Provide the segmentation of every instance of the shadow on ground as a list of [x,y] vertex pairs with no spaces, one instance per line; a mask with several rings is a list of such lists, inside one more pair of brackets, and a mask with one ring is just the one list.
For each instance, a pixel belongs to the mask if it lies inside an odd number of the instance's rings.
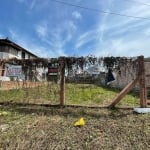
[[71,116],[76,118],[77,117],[86,116],[94,118],[104,118],[119,119],[123,117],[126,117],[127,115],[134,114],[133,112],[133,108],[116,108],[112,109],[104,107],[94,107],[78,106],[72,106],[70,105],[62,107],[60,105],[34,104],[16,103],[1,103],[0,106],[1,109],[6,111],[17,112],[21,114],[32,114],[50,116],[57,115],[67,117]]

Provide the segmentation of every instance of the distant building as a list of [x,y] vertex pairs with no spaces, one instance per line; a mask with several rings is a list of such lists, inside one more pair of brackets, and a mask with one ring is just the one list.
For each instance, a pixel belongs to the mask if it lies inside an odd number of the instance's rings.
[[39,57],[34,54],[30,52],[24,48],[13,42],[8,39],[0,39],[0,59],[7,59],[14,58],[14,57],[18,59],[28,59],[37,58]]
[[[37,58],[39,57],[34,54],[30,52],[24,48],[13,42],[8,39],[0,39],[0,59],[9,59],[13,58],[22,59],[32,59]],[[4,63],[6,64],[0,66],[0,80],[10,80],[10,76],[12,76],[14,75],[10,75],[13,73],[10,74],[10,69],[11,71],[14,70],[18,70],[18,72],[21,71],[21,66],[17,66],[18,65],[16,64],[15,64],[16,66],[11,66],[14,64]]]

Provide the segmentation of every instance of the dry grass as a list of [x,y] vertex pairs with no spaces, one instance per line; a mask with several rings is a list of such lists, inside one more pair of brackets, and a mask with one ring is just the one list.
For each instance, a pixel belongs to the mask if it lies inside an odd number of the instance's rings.
[[[25,150],[31,149],[35,150],[39,149],[40,150],[63,150],[61,149],[70,150],[78,150],[76,149],[85,150],[102,150],[100,149],[109,150],[130,150],[141,150],[145,149],[146,150],[150,149],[150,114],[140,115],[133,113],[133,110],[116,109],[116,110],[107,109],[73,108],[69,107],[63,108],[51,107],[29,106],[14,106],[10,105],[8,106],[4,105],[6,106],[1,106],[1,111],[6,111],[9,113],[6,115],[0,115],[0,124],[2,125],[7,124],[9,127],[4,131],[0,130],[0,149],[5,149],[10,150],[14,149]],[[81,117],[85,117],[86,125],[82,127],[74,127],[73,124]]]
[[[46,107],[38,105],[38,103],[47,104],[54,104],[59,103],[59,85],[50,83],[45,85],[38,85],[34,87],[0,91],[0,102],[5,102],[0,107],[0,150],[30,150],[28,149],[37,150],[107,150],[146,150],[150,149],[150,114],[140,115],[133,113],[133,109],[106,109],[102,108],[70,107],[58,108],[60,107]],[[108,89],[89,84],[84,85],[82,84],[66,84],[66,104],[99,105],[109,104],[119,91],[112,89]],[[118,105],[121,106],[130,106],[134,107],[139,105],[139,100],[138,96],[131,93],[124,98]],[[81,117],[85,117],[86,125],[82,127],[74,127],[73,124]],[[21,105],[17,105],[18,101]],[[30,104],[34,102],[34,106]]]

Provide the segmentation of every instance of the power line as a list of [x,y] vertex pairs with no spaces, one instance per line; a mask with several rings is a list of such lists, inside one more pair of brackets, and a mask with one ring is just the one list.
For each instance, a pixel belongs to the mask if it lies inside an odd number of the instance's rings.
[[113,15],[125,17],[134,18],[134,19],[149,20],[150,22],[150,18],[142,17],[135,16],[123,14],[118,13],[114,12],[107,11],[91,8],[87,7],[74,4],[70,3],[57,0],[51,0],[51,1],[65,5],[73,7],[75,7],[86,10],[95,12],[99,13],[103,13]]
[[143,5],[148,6],[150,7],[150,4],[145,3],[134,0],[124,0],[132,3],[134,3],[132,2]]

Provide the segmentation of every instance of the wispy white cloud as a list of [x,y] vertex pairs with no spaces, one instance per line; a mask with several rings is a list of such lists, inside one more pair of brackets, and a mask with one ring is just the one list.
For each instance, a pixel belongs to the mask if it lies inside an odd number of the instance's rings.
[[[51,46],[54,51],[56,51],[56,54],[60,56],[66,56],[65,50],[64,47],[66,38],[64,39],[63,40],[62,34],[62,30],[60,30],[56,29],[55,31],[51,31],[50,34],[49,41],[51,41],[52,45]],[[66,37],[70,39],[70,37],[68,37],[69,35]]]
[[96,38],[96,34],[95,36],[93,35],[97,32],[94,30],[90,30],[86,32],[79,36],[76,42],[75,48],[77,49],[83,46],[89,42],[95,39]]
[[52,49],[49,47],[42,46],[38,41],[36,42],[35,40],[28,37],[24,36],[20,33],[17,30],[13,29],[10,28],[9,30],[11,39],[17,43],[21,46],[33,53],[39,56],[40,57],[46,57],[44,58],[53,57],[57,57],[59,54],[60,56],[64,54],[65,53],[61,52],[61,50],[55,51],[57,50]]
[[[95,54],[96,55],[101,55],[106,56],[110,55],[121,56],[131,56],[140,55],[145,54],[143,55],[148,55],[148,49],[150,41],[150,34],[149,23],[150,21],[146,20],[142,20],[134,18],[109,15],[104,16],[104,19],[100,19],[98,28],[97,29],[99,32],[99,37],[100,37],[97,43],[96,49],[91,52]],[[136,16],[148,18],[150,17],[150,11],[149,7],[143,5],[139,5],[134,3],[131,6],[131,3],[127,4],[126,2],[126,6],[122,5],[119,5],[118,8],[120,7],[118,13],[122,14],[126,14],[132,16]],[[112,2],[115,3],[115,1]]]
[[82,18],[81,14],[77,11],[74,11],[72,14],[72,16],[76,19],[82,19]]
[[36,14],[41,15],[40,13],[44,13],[42,12],[48,9],[51,9],[49,8],[50,4],[50,1],[48,0],[43,0],[45,1],[41,0],[19,0],[17,1],[22,1],[26,7],[26,12],[28,15],[32,15]]
[[72,40],[73,40],[75,32],[76,32],[77,28],[73,21],[69,20],[67,20],[61,24],[61,27],[63,28],[59,28],[59,27],[54,29],[54,30],[50,32],[50,36],[51,36],[53,40],[52,41],[54,50],[55,49],[57,49],[57,52],[58,50],[60,57],[61,55],[66,56],[67,54],[65,52],[65,48],[68,43]]
[[[108,13],[104,13],[106,14],[100,14],[98,21],[97,27],[97,31],[96,31],[98,34],[98,41],[97,39],[98,43],[97,41],[98,48],[100,44],[101,46],[101,43],[105,42],[106,38],[105,40],[106,35],[107,37],[108,31],[110,35],[113,31],[114,34],[113,30],[112,30],[114,25],[117,25],[121,22],[116,22],[115,18],[118,17],[113,15],[112,15]],[[104,7],[106,12],[110,12],[113,11],[113,7],[115,6],[116,8],[115,1],[113,0],[109,0],[106,2],[101,1],[100,4],[103,9]],[[119,5],[120,9],[122,8]],[[109,32],[109,30],[110,30],[112,31]]]
[[106,23],[108,16],[108,14],[104,14],[102,18],[99,19],[101,19],[99,23],[98,24],[96,33],[97,31],[98,33],[98,38],[100,43],[103,42],[103,37],[107,28],[107,24]]
[[63,29],[61,29],[60,33],[64,33],[62,32],[66,33],[66,35],[64,38],[63,34],[61,35],[63,40],[62,40],[64,44],[64,45],[71,40],[72,40],[72,39],[74,35],[77,30],[77,27],[73,21],[69,20],[65,22],[64,22],[63,26],[62,24]]
[[10,36],[12,39],[19,38],[15,30],[16,29],[9,28],[8,30],[10,34]]
[[[51,23],[47,21],[44,21],[36,25],[35,29],[36,33],[38,36],[44,43],[49,45],[52,50],[55,51],[56,54],[60,56],[63,55],[63,56],[67,55],[65,51],[65,47],[68,42],[72,39],[75,32],[77,28],[75,24],[72,20],[66,20],[60,24],[60,26],[54,26],[56,27],[51,30]],[[59,27],[61,26],[61,28]]]
[[[91,50],[92,48],[91,46],[87,46],[89,43],[93,42],[93,50],[96,47],[94,46],[95,44],[98,45],[102,42],[103,42],[103,37],[105,33],[105,31],[107,28],[107,20],[109,16],[109,14],[105,13],[107,14],[99,14],[97,21],[97,24],[92,27],[96,29],[90,29],[87,31],[81,34],[78,38],[76,42],[75,48],[78,49],[85,46],[86,45],[86,47],[91,47]],[[113,0],[109,0],[107,3],[108,6],[106,11],[109,11],[112,3],[113,3]],[[100,9],[102,6],[100,5],[106,5],[106,3],[99,2],[98,4],[97,2],[97,7],[99,4]],[[91,51],[92,53],[92,49]]]
[[37,24],[35,27],[35,29],[37,33],[40,38],[46,38],[48,34],[48,29],[47,24],[48,23],[44,22],[40,24]]
[[[139,27],[146,24],[149,24],[149,21],[147,20],[141,20],[137,18],[128,17],[124,16],[125,17],[119,16],[114,16],[110,15],[109,20],[107,23],[107,24],[111,24],[112,25],[107,26],[107,30],[111,31],[115,32],[113,31],[118,31],[118,29],[121,30],[121,29],[125,29],[129,28],[133,26],[135,29],[135,27]],[[139,17],[148,18],[150,17],[150,11],[149,7],[142,5],[139,7],[139,5],[135,3],[135,5],[133,2],[132,6],[130,3],[127,8],[120,11],[119,13],[122,14],[126,14],[128,16],[135,16]]]
[[150,27],[146,28],[145,29],[143,32],[143,33],[146,37],[150,37]]
[[106,41],[102,43],[101,47],[100,47],[94,51],[92,52],[96,55],[103,56],[109,56],[107,55],[116,56],[134,56],[143,55],[143,52],[145,56],[148,56],[149,50],[150,37],[149,39],[148,39],[140,37],[137,38],[132,40],[131,40],[127,38],[119,38],[109,39]]
[[[30,28],[27,35],[21,34],[21,30],[18,26],[22,23],[21,22],[17,23],[19,25],[14,29],[10,28],[9,32],[11,36],[11,38],[26,46],[28,48],[43,55],[47,54],[47,56],[51,55],[52,57],[57,56],[64,55],[68,55],[71,53],[77,53],[81,55],[89,54],[102,55],[126,55],[135,55],[143,53],[145,55],[150,55],[148,48],[150,41],[150,33],[149,20],[142,20],[129,17],[122,16],[112,15],[108,13],[96,13],[89,10],[78,9],[74,7],[71,7],[53,2],[48,0],[15,0],[21,3],[23,3],[22,8],[26,8],[22,12],[30,12],[23,15],[27,15],[25,19],[27,21],[31,20]],[[78,4],[78,5],[106,11],[115,12],[119,14],[125,14],[131,16],[137,16],[141,17],[150,18],[150,11],[149,7],[144,5],[133,2],[118,0],[97,1],[93,3],[93,1],[89,0],[85,3],[81,0],[75,0],[74,4]],[[149,3],[149,0],[138,0],[144,3]],[[30,25],[27,23],[25,23],[25,25]],[[28,30],[28,27],[25,28]],[[30,32],[32,32],[30,36]]]
[[37,0],[32,0],[31,3],[30,8],[31,10],[35,7]]

